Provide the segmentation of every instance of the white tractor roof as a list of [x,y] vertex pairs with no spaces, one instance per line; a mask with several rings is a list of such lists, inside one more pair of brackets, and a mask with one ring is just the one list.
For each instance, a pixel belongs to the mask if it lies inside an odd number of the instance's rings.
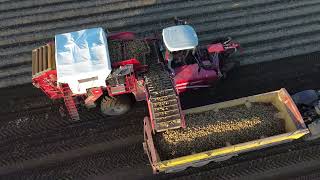
[[55,36],[55,46],[56,50],[55,56],[57,68],[57,81],[60,83],[67,83],[74,94],[81,94],[86,93],[86,89],[94,87],[106,86],[105,81],[107,77],[111,72],[111,65],[108,48],[106,34],[102,28],[92,28],[68,33],[60,34]]
[[190,49],[195,48],[198,44],[198,39],[197,35],[195,31],[191,26],[187,25],[177,25],[179,26],[174,26],[163,29],[162,34],[164,43],[168,50],[172,52],[175,51]]

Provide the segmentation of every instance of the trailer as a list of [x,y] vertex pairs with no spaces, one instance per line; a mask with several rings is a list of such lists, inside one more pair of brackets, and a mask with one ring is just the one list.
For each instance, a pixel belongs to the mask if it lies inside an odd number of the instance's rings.
[[[219,103],[188,109],[184,111],[187,127],[193,127],[188,129],[173,130],[161,133],[153,133],[151,126],[150,119],[145,116],[144,123],[144,141],[143,146],[148,157],[154,173],[161,173],[159,172],[169,173],[181,171],[189,167],[197,167],[205,165],[212,161],[217,162],[226,160],[243,153],[293,141],[311,134],[293,100],[285,89],[280,90]],[[220,120],[233,113],[236,117],[234,121],[230,120],[229,124],[225,124]],[[207,127],[203,121],[202,123],[189,119],[193,117],[198,117],[198,121],[202,118],[207,118]],[[249,111],[254,114],[251,118],[246,115]],[[267,108],[273,113],[267,113],[263,112]],[[204,148],[198,143],[205,143],[206,147]],[[182,152],[183,148],[188,151],[189,154]],[[212,128],[203,133],[208,127]],[[190,145],[184,148],[186,143]],[[246,116],[242,120],[241,116]],[[211,117],[205,116],[211,114]],[[262,112],[263,116],[259,116]]]

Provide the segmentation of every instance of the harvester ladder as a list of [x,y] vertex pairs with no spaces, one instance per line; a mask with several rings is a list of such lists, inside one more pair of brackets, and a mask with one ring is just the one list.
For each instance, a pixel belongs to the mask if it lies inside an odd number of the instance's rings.
[[63,94],[65,96],[63,96],[66,108],[68,112],[71,119],[74,120],[80,120],[79,114],[77,109],[76,105],[72,96],[72,92],[68,85],[67,84],[63,84],[62,86]]

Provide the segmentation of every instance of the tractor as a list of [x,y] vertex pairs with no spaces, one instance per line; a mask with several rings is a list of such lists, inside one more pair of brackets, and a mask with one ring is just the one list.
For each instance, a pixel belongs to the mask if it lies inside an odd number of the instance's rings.
[[297,106],[302,116],[305,123],[308,127],[310,131],[311,136],[307,139],[311,140],[316,139],[320,137],[320,90],[316,90],[311,89],[307,90],[306,90],[293,94],[292,97],[293,100]]
[[148,106],[152,128],[156,132],[185,127],[185,123],[180,104],[179,94],[188,90],[213,86],[216,82],[225,77],[229,71],[239,63],[235,61],[230,61],[228,57],[239,49],[239,43],[234,42],[229,38],[224,38],[208,45],[198,45],[198,38],[194,29],[184,21],[175,19],[175,24],[162,30],[162,38],[153,37],[137,38],[134,32],[107,33],[101,27],[60,34],[56,35],[54,41],[32,50],[32,81],[34,86],[41,89],[50,99],[63,99],[70,118],[75,121],[80,119],[77,108],[78,104],[83,104],[88,108],[99,106],[103,114],[112,116],[125,114],[130,110],[134,102],[146,100]]

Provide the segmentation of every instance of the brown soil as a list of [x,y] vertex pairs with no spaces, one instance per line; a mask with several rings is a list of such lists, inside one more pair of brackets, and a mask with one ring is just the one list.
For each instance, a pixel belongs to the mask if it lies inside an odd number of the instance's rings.
[[245,142],[265,137],[281,134],[285,132],[283,120],[275,118],[275,115],[278,111],[272,104],[252,103],[250,108],[243,105],[222,109],[216,112],[214,111],[208,111],[200,113],[186,115],[186,119],[187,129],[170,130],[156,135],[155,139],[158,151],[161,159],[164,160],[170,159],[214,149]]

